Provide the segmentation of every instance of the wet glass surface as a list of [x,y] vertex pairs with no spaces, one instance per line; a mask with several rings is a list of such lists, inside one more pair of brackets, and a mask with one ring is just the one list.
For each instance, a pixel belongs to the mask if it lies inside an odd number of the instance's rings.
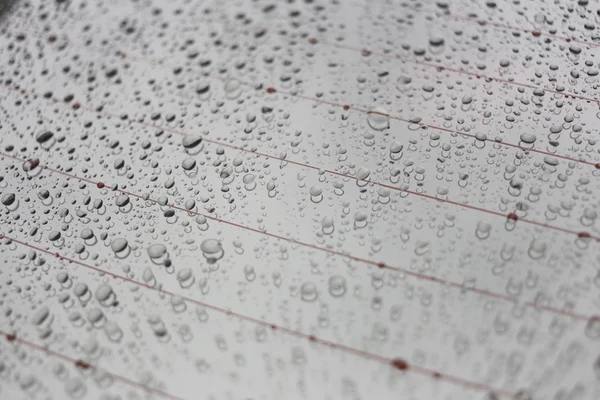
[[38,1],[5,2],[1,16],[0,99],[0,399],[439,399],[590,400],[600,398],[600,266],[598,213],[600,97],[598,79],[600,47],[600,4],[596,1],[369,1],[364,0]]

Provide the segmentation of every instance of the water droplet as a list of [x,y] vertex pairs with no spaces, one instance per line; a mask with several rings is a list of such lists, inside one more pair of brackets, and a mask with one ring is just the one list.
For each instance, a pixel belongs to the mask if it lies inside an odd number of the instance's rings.
[[476,234],[477,238],[481,239],[482,240],[486,239],[489,237],[492,226],[491,224],[481,221],[477,223]]
[[123,258],[127,256],[129,254],[130,250],[127,239],[121,238],[116,238],[111,241],[111,242],[110,246],[112,250],[118,258]]
[[7,193],[3,195],[2,194],[1,200],[2,204],[8,207],[12,206],[15,202],[16,201],[16,197],[14,193]]
[[365,213],[361,211],[357,211],[354,215],[354,226],[360,228],[365,227],[367,224],[368,215]]
[[241,84],[238,80],[232,79],[225,82],[224,86],[224,90],[227,98],[230,99],[235,99],[241,95],[242,91]]
[[248,265],[244,267],[244,273],[246,277],[246,279],[250,282],[254,281],[256,277],[256,274],[253,266],[249,265]]
[[389,128],[389,114],[383,109],[378,107],[368,112],[367,117],[367,122],[371,128],[377,131],[381,131]]
[[202,242],[200,247],[203,254],[209,264],[213,264],[224,256],[224,251],[221,242],[215,239],[207,239]]
[[316,186],[312,186],[309,191],[310,195],[310,198],[312,202],[317,203],[321,202],[323,198],[322,194],[322,190],[320,187]]
[[194,159],[190,158],[187,158],[183,160],[181,165],[184,170],[189,171],[193,170],[196,166],[196,162]]
[[524,133],[520,135],[520,140],[525,143],[528,144],[533,144],[536,140],[537,139],[536,136],[530,133]]
[[35,325],[39,326],[43,324],[48,318],[50,316],[50,312],[48,307],[46,306],[41,306],[36,312],[33,316],[32,319],[32,323]]
[[192,286],[195,281],[195,278],[191,269],[189,268],[184,268],[179,271],[177,275],[177,279],[179,283],[182,288],[188,288]]
[[593,316],[588,320],[586,325],[585,328],[585,333],[588,338],[595,340],[599,340],[600,338],[600,316]]
[[301,287],[300,291],[302,300],[310,302],[315,301],[318,296],[318,294],[317,289],[315,284],[311,282],[306,282],[301,285]]
[[50,131],[43,131],[36,136],[36,140],[43,148],[47,149],[53,145],[54,143],[54,133]]
[[346,282],[345,278],[339,275],[333,275],[329,280],[329,293],[334,297],[340,297],[344,295],[346,291]]
[[101,305],[106,306],[113,306],[116,300],[116,296],[111,287],[106,284],[101,284],[96,291],[96,298]]
[[251,174],[246,174],[242,179],[246,190],[251,191],[255,189],[257,185],[255,181],[255,175]]
[[187,154],[194,155],[200,153],[204,147],[203,142],[202,136],[195,134],[191,134],[183,137],[182,144]]
[[116,253],[123,252],[121,251],[125,250],[128,245],[128,243],[126,239],[122,238],[115,238],[111,243],[111,249]]
[[147,249],[147,253],[151,259],[160,259],[166,255],[167,253],[167,247],[163,244],[158,243],[160,244],[154,244],[150,245]]
[[542,242],[537,239],[535,239],[531,241],[528,251],[529,256],[533,259],[535,260],[540,259],[544,257],[546,252],[547,246],[546,244]]
[[400,153],[403,149],[403,144],[399,142],[395,141],[390,146],[390,152],[395,154]]
[[119,195],[116,199],[116,201],[115,202],[118,207],[123,207],[127,206],[130,202],[130,200],[128,196],[126,195]]
[[334,220],[331,216],[327,216],[322,218],[321,224],[323,233],[328,234],[329,234],[333,233],[334,229]]

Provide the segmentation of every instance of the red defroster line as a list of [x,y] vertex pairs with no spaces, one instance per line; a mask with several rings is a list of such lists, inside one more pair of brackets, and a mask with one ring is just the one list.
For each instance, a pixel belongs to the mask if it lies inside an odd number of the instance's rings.
[[[519,218],[513,213],[504,213],[446,199],[422,193],[367,179],[361,181],[396,191],[404,192],[419,197],[453,205],[505,218],[521,221],[525,223],[577,236],[583,239],[593,239],[600,242],[600,237],[592,235],[588,232],[577,231],[528,219]],[[203,141],[247,153],[253,154],[303,167],[328,173],[334,175],[350,179],[357,179],[356,177],[328,169],[326,169],[292,160],[281,159],[280,157],[257,151],[250,150],[230,144],[203,137]],[[166,131],[183,136],[189,135],[187,132],[163,126],[158,126],[147,122],[132,120],[128,120],[133,123],[143,126]],[[121,119],[118,115],[103,110],[101,111],[75,103],[70,106],[75,109],[80,109],[99,114],[110,118]],[[301,95],[295,95],[296,97],[322,103],[369,113],[366,110],[346,105],[342,105],[322,100]],[[9,89],[25,94],[37,95],[34,91],[5,86]],[[438,127],[437,129],[447,132],[462,134],[464,133],[460,132]],[[56,103],[70,105],[59,99],[51,98],[50,100]],[[272,88],[266,88],[267,93],[273,93],[278,91]],[[391,118],[407,122],[411,122],[398,117],[388,116]],[[417,123],[417,125],[425,127],[431,127],[431,125]],[[381,115],[386,115],[388,114],[375,113]],[[468,136],[475,136],[470,134],[465,134]],[[288,94],[286,91],[281,93]]]
[[[364,48],[360,48],[353,46],[331,43],[324,41],[319,41],[319,43],[327,46],[356,52],[372,54],[381,57],[400,61],[404,63],[410,63],[415,65],[433,68],[439,71],[447,71],[474,77],[478,79],[483,79],[531,89],[541,89],[546,92],[556,94],[568,98],[572,98],[596,103],[600,105],[600,99],[571,93],[543,87],[537,85],[519,82],[509,79],[489,76],[478,73],[455,68],[448,67],[444,65],[415,60],[374,51]],[[475,21],[481,24],[483,22],[475,18],[467,17],[459,17],[449,13],[443,14],[457,19],[469,21]],[[513,29],[506,25],[485,21],[484,22],[489,25],[507,29]],[[402,7],[421,12],[426,11],[419,8],[402,5]],[[568,38],[546,34],[546,36],[550,36],[554,38],[570,41]],[[515,29],[525,32],[538,32],[522,28]],[[310,44],[317,44],[316,39],[309,39]],[[581,42],[593,46],[600,46],[600,44]],[[165,60],[157,60],[160,64],[164,64]],[[229,21],[226,17],[223,22]]]
[[[219,313],[262,326],[302,339],[355,355],[363,358],[376,361],[394,366],[398,359],[392,359],[314,336],[297,331],[245,315],[185,296],[178,295],[189,302],[201,306]],[[87,264],[75,259],[69,258],[23,241],[10,237],[0,233],[0,239],[5,238],[21,245],[78,265],[145,288],[160,293],[175,296],[176,294],[162,288],[158,289],[152,286],[112,272]],[[431,370],[415,366],[409,366],[405,363],[407,367],[403,368],[416,373],[452,383],[463,387],[497,394],[508,397],[513,397],[514,393],[501,389],[491,387],[487,385]],[[54,353],[58,356],[72,362],[76,362],[76,360]],[[48,351],[43,347],[35,345],[41,350]],[[136,382],[126,380],[130,385]],[[1,332],[7,337],[7,333]]]
[[531,84],[514,81],[514,80],[490,76],[455,68],[448,67],[444,65],[431,63],[383,53],[364,48],[360,48],[342,44],[332,43],[313,38],[311,38],[308,43],[315,44],[319,43],[325,46],[356,52],[369,55],[375,55],[379,57],[395,60],[416,65],[435,69],[441,72],[446,71],[469,76],[481,79],[532,89],[540,89],[550,93],[557,94],[566,98],[572,98],[600,104],[600,100],[595,98],[585,96],[557,90]]
[[440,12],[442,17],[450,18],[462,21],[473,22],[483,26],[490,26],[501,29],[531,34],[535,37],[547,37],[552,39],[581,44],[593,47],[600,47],[600,43],[597,43],[555,34],[544,32],[540,30],[530,29],[518,27],[492,21],[492,20],[454,14],[447,10],[437,10],[425,9],[421,7],[412,6],[406,3],[397,4],[378,2],[376,4],[391,7],[408,9],[420,13],[425,13],[427,12],[436,13]]
[[[303,100],[319,103],[368,114],[372,113],[384,116],[394,120],[414,124],[423,128],[427,128],[450,134],[456,134],[482,141],[491,142],[505,147],[518,149],[526,152],[530,152],[592,166],[600,170],[600,163],[590,162],[567,156],[526,147],[516,144],[499,141],[487,138],[478,138],[477,135],[429,124],[414,122],[408,119],[384,113],[375,112],[362,108],[325,100],[271,87],[266,88],[267,93],[280,93]],[[453,69],[433,64],[409,60],[404,60],[397,57],[381,53],[372,53],[385,57],[397,59],[416,64],[423,65],[439,69],[441,68],[451,71],[470,75],[480,78],[492,79],[500,82],[523,86],[531,88],[538,88],[537,86],[519,83],[504,79],[498,78],[491,78],[481,75],[460,70]],[[154,66],[162,67],[169,64],[175,67],[175,64],[170,63],[165,59],[147,59],[134,56],[118,51],[115,54],[123,58],[128,58],[132,60]],[[256,89],[264,89],[263,84],[255,84],[236,78],[229,78],[210,74],[205,77],[225,82],[234,80],[246,86]],[[329,44],[325,42],[320,42],[326,45],[339,48],[355,51],[364,51],[364,49],[360,49],[338,44]],[[93,51],[105,54],[112,54],[103,49],[99,48]],[[312,38],[308,41],[313,44],[319,43],[317,39]],[[550,92],[566,95],[560,92],[549,89],[544,89]],[[599,100],[585,98],[586,100],[600,102]],[[179,134],[186,134],[184,133],[172,130],[171,132]]]
[[[185,400],[182,398],[165,392],[137,382],[122,376],[113,373],[105,369],[100,368],[81,360],[76,359],[48,348],[48,347],[34,343],[2,330],[0,330],[0,335],[4,335],[9,342],[14,342],[22,344],[26,346],[73,364],[77,367],[83,369],[91,369],[101,371],[107,375],[125,384],[168,399],[177,400]],[[13,239],[10,239],[16,242],[37,250],[43,251],[51,255],[52,253]],[[0,238],[5,237],[0,233]]]
[[[180,207],[173,204],[166,204],[165,206],[171,209],[198,216],[204,216],[205,218],[241,229],[316,250],[362,263],[375,266],[379,268],[399,272],[411,277],[444,285],[459,289],[468,292],[473,292],[488,297],[503,300],[515,304],[520,304],[518,299],[507,295],[473,287],[463,284],[412,271],[399,267],[390,266],[382,262],[378,262],[305,242],[254,228],[206,214]],[[547,311],[552,313],[569,317],[580,320],[587,320],[591,317],[570,311],[543,305],[531,301],[523,304],[529,307]],[[42,164],[38,162],[36,166],[43,169],[94,185],[101,189],[106,187],[105,183],[76,176]],[[151,202],[160,205],[158,201],[132,192],[117,188],[116,191],[142,200]],[[24,159],[0,152],[0,156],[23,162],[29,161]]]
[[425,128],[436,130],[444,133],[461,135],[481,141],[485,141],[507,147],[514,148],[527,152],[532,152],[565,160],[585,164],[600,169],[600,163],[589,162],[570,157],[548,152],[529,148],[510,143],[499,141],[485,137],[483,140],[476,135],[438,126],[412,121],[408,119],[384,113],[372,111],[363,108],[331,102],[315,98],[284,91],[277,89],[273,89],[277,92],[302,99],[329,105],[343,108],[346,110],[352,110],[368,114],[375,114],[384,116],[394,120],[416,125]]

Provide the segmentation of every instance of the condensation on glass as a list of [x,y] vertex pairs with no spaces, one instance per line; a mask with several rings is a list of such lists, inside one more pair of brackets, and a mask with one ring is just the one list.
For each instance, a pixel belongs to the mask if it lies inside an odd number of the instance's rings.
[[600,231],[599,227],[600,137],[600,5],[597,1],[385,0],[123,0],[2,1],[0,19],[0,399],[221,399],[592,400],[600,398]]

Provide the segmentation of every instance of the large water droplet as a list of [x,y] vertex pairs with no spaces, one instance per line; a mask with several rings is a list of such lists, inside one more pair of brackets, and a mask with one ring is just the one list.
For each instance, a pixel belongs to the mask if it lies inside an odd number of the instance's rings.
[[385,129],[389,128],[389,114],[383,109],[378,107],[368,112],[367,119],[369,126],[373,129],[377,131],[381,131]]

